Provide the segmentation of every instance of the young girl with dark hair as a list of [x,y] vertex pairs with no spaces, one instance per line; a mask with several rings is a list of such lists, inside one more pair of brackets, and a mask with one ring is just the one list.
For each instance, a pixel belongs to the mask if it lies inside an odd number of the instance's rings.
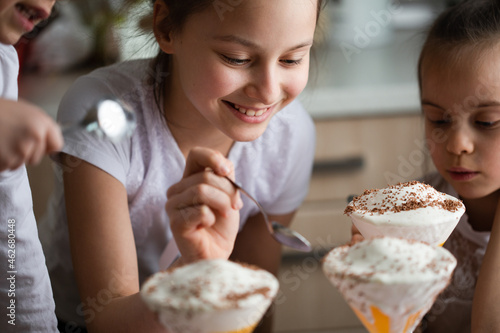
[[[315,133],[311,118],[295,99],[307,83],[311,48],[321,0],[261,0],[243,1],[155,0],[153,28],[160,52],[156,59],[133,60],[99,69],[75,82],[61,102],[58,117],[63,123],[80,119],[89,107],[102,97],[115,96],[127,102],[137,113],[138,126],[131,139],[118,144],[102,141],[84,133],[71,133],[65,136],[65,145],[59,157],[62,163],[47,218],[42,222],[41,231],[52,281],[61,331],[83,330],[84,325],[90,332],[157,332],[164,331],[139,297],[139,286],[152,274],[171,265],[181,265],[208,258],[232,259],[257,265],[276,274],[280,263],[280,246],[269,234],[257,207],[237,192],[224,176],[236,179],[260,201],[273,220],[288,226],[307,192],[314,152]],[[263,324],[257,330],[270,332],[270,327]]]
[[440,191],[446,192],[462,199],[466,207],[466,213],[444,246],[456,256],[458,263],[451,285],[438,297],[433,307],[425,317],[422,327],[425,332],[500,332],[500,294],[497,284],[500,266],[500,154],[496,151],[500,146],[500,2],[495,0],[469,0],[461,3],[443,13],[433,24],[421,53],[419,64],[419,77],[422,107],[425,118],[426,138],[433,161],[438,173],[428,177],[427,181]]

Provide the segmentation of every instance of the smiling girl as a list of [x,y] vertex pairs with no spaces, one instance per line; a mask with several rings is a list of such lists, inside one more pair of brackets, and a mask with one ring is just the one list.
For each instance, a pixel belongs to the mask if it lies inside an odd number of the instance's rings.
[[426,137],[434,164],[439,173],[429,178],[428,182],[439,190],[461,198],[466,206],[466,213],[445,245],[458,259],[458,264],[451,284],[438,298],[430,312],[426,315],[423,327],[425,332],[500,332],[500,295],[497,284],[500,268],[500,181],[500,125],[500,3],[495,0],[467,0],[443,13],[432,26],[420,57],[419,70],[422,109],[425,117]]
[[[256,206],[240,196],[224,176],[236,179],[260,201],[273,220],[288,226],[307,192],[314,152],[315,133],[312,121],[299,103],[294,101],[307,83],[311,48],[321,2],[317,0],[256,0],[227,4],[223,13],[213,0],[155,0],[154,5],[154,33],[161,53],[154,59],[128,61],[98,70],[76,81],[61,103],[58,118],[64,122],[77,120],[99,99],[113,94],[126,102],[137,112],[138,126],[131,139],[118,145],[99,140],[84,133],[70,133],[65,138],[66,144],[59,157],[62,163],[48,217],[41,226],[53,285],[61,331],[87,328],[96,332],[155,332],[163,330],[138,296],[140,286],[150,275],[172,264],[181,265],[208,258],[229,258],[257,265],[276,274],[280,263],[280,245],[270,236]],[[262,325],[258,329],[270,332],[270,326]]]

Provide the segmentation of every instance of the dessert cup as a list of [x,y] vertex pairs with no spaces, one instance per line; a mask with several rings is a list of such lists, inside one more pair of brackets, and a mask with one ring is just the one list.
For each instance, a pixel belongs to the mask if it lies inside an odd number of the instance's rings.
[[442,247],[432,246],[423,242],[399,238],[387,237],[367,239],[352,246],[347,245],[335,248],[326,255],[323,261],[323,271],[331,283],[336,287],[370,333],[411,333],[419,323],[421,319],[430,308],[438,295],[449,283],[456,264],[456,260],[451,253]]
[[418,182],[401,183],[381,189],[366,190],[363,194],[354,198],[348,205],[345,212],[351,219],[354,224],[365,238],[370,238],[380,236],[387,236],[398,237],[422,241],[432,245],[442,245],[447,239],[458,223],[466,208],[459,199],[436,190],[431,186]]
[[252,332],[261,319],[275,297],[279,287],[278,281],[271,273],[253,266],[245,265],[225,260],[204,260],[188,265],[155,274],[144,283],[141,289],[142,298],[150,309],[157,314],[159,322],[173,333],[247,333]]

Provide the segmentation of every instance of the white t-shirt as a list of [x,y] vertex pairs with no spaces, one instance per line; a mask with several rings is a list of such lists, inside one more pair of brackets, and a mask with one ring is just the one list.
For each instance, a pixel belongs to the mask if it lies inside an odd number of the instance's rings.
[[[115,144],[79,130],[65,135],[64,152],[93,164],[113,176],[126,187],[130,214],[137,252],[140,282],[159,270],[159,258],[172,236],[165,208],[167,189],[181,179],[185,165],[185,160],[176,142],[165,124],[154,99],[152,86],[146,82],[150,59],[120,63],[98,70],[77,80],[63,99],[59,111],[58,118],[62,123],[78,121],[92,105],[102,97],[115,96],[127,102],[137,114],[137,127],[131,139]],[[307,194],[315,147],[315,134],[312,119],[298,102],[294,102],[273,117],[265,133],[253,142],[235,142],[229,154],[229,159],[234,163],[236,179],[261,202],[269,214],[285,214],[297,209]],[[69,247],[61,172],[71,172],[71,162],[71,158],[66,162],[70,167],[58,171],[56,178],[56,189],[49,206],[49,214],[40,227],[54,289],[58,317],[83,325],[82,316],[89,318],[94,314],[91,305],[80,301],[74,280]],[[244,206],[240,212],[242,226],[250,215],[258,214],[258,208],[243,195]],[[115,272],[119,279],[122,272]]]
[[[0,321],[0,332],[57,332],[57,324],[54,311],[55,307],[49,278],[41,245],[38,237],[37,226],[33,211],[33,206],[30,187],[25,166],[15,170],[0,172],[0,264],[2,268],[0,272],[0,308],[4,311]],[[0,44],[0,97],[12,100],[17,100],[17,78],[19,69],[18,56],[13,46]]]
[[[457,226],[444,245],[457,259],[457,265],[450,285],[439,295],[430,311],[425,315],[424,328],[424,332],[437,333],[445,332],[462,333],[470,333],[471,329],[471,316],[473,296],[480,268],[490,236],[490,232],[485,232],[475,231],[469,223],[467,213],[465,213],[462,217]],[[458,198],[458,194],[449,183],[448,183],[438,174],[431,174],[424,181],[438,190]]]

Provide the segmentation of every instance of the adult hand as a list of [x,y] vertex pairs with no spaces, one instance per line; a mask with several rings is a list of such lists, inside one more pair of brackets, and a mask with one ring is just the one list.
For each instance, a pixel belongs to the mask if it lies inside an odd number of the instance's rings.
[[0,99],[0,171],[17,169],[23,164],[35,164],[39,162],[45,154],[62,149],[63,140],[60,128],[45,112],[36,106],[27,102],[21,101],[15,101]]
[[168,189],[167,194],[166,210],[170,220],[171,228],[181,255],[182,264],[202,259],[222,258],[227,259],[232,252],[239,227],[239,210],[243,205],[239,193],[224,176],[234,177],[234,169],[232,163],[219,152],[206,148],[194,148],[189,154],[186,161],[186,166],[182,180]]

